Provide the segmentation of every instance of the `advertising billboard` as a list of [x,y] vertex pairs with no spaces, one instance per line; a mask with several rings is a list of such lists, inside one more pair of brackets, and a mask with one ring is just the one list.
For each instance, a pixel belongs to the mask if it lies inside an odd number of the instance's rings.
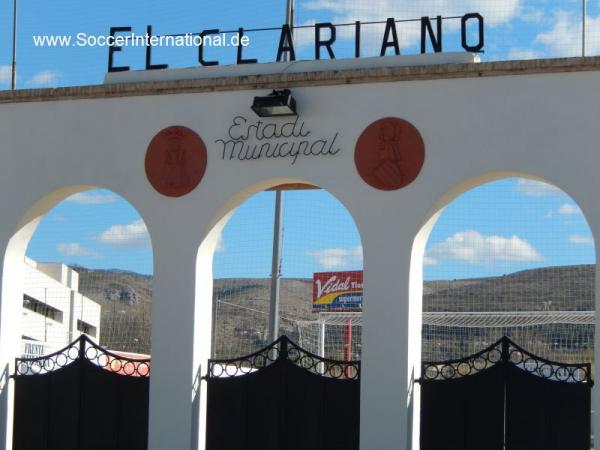
[[313,274],[313,312],[358,312],[362,311],[363,290],[363,271],[345,271],[343,272],[322,272]]

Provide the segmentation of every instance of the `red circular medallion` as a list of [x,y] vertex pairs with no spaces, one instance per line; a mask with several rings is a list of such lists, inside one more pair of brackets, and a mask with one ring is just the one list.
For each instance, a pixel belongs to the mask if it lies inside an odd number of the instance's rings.
[[424,163],[425,153],[423,140],[418,130],[410,123],[402,119],[389,117],[377,120],[368,126],[362,133],[357,142],[355,150],[355,162],[357,170],[364,181],[374,188],[387,191],[399,189],[406,186],[416,179]]
[[171,126],[160,131],[151,141],[146,152],[145,167],[147,178],[156,191],[166,196],[173,197],[180,197],[192,191],[200,182],[205,172],[207,164],[207,153],[205,145],[201,138],[192,130],[183,126]]

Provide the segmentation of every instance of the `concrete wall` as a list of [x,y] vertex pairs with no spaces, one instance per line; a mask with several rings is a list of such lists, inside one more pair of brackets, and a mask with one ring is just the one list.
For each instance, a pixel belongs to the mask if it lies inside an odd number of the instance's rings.
[[24,267],[24,283],[21,290],[22,294],[13,300],[21,306],[23,302],[23,294],[31,297],[56,309],[62,313],[60,320],[44,317],[44,315],[26,308],[22,308],[21,335],[44,343],[44,350],[46,354],[56,351],[67,345],[82,334],[77,329],[77,320],[80,319],[95,327],[97,331],[96,336],[92,336],[95,340],[99,340],[101,307],[99,304],[77,292],[78,284],[78,274],[70,268],[62,264],[48,263],[38,263],[26,257]]
[[71,317],[73,334],[73,339],[77,339],[83,333],[77,329],[77,321],[80,320],[96,328],[95,335],[88,334],[94,341],[99,342],[101,333],[101,305],[77,292],[73,292],[73,313]]
[[63,264],[53,263],[47,263],[35,262],[35,267],[41,272],[53,278],[60,283],[75,291],[78,291],[79,285],[79,274],[69,267]]
[[[423,249],[436,212],[455,196],[480,183],[505,176],[518,175],[543,179],[564,189],[582,207],[597,242],[600,231],[598,124],[600,117],[600,61],[585,61],[555,67],[551,74],[540,73],[540,62],[531,62],[530,72],[509,65],[481,66],[415,69],[420,79],[393,80],[395,72],[378,70],[371,79],[364,72],[350,84],[338,84],[341,74],[303,76],[303,85],[293,84],[300,115],[315,137],[339,133],[337,142],[341,150],[335,157],[303,158],[293,165],[285,160],[251,161],[223,160],[214,141],[225,136],[233,117],[239,114],[255,119],[249,108],[254,95],[267,93],[277,79],[261,84],[260,76],[251,82],[265,89],[252,90],[248,80],[212,80],[213,93],[203,81],[201,93],[193,93],[193,84],[141,85],[73,90],[71,98],[68,91],[17,93],[12,104],[8,93],[0,98],[0,125],[2,162],[0,169],[0,240],[5,256],[2,272],[2,302],[0,308],[0,368],[9,367],[16,350],[19,310],[9,301],[23,284],[22,259],[28,240],[41,216],[63,197],[91,186],[101,186],[124,196],[141,214],[151,235],[154,253],[154,282],[152,370],[150,393],[150,449],[184,450],[197,447],[198,416],[202,420],[202,390],[193,390],[195,377],[204,365],[210,349],[212,257],[219,230],[231,209],[256,192],[282,182],[302,181],[321,186],[336,195],[354,217],[364,245],[364,292],[361,439],[361,450],[409,450],[417,436],[410,411],[418,415],[418,402],[413,402],[411,378],[419,377],[422,270]],[[419,178],[400,191],[383,192],[371,188],[360,179],[354,165],[354,146],[362,130],[374,120],[390,115],[407,119],[420,130],[426,146],[426,160]],[[149,142],[159,130],[174,124],[187,126],[200,134],[208,149],[208,169],[201,184],[189,195],[176,199],[163,197],[152,189],[144,174],[144,156]],[[10,442],[11,390],[0,383],[2,439]],[[166,95],[128,96],[136,86],[145,93],[162,92]],[[596,333],[596,352],[600,352],[600,333]],[[279,85],[285,87],[286,78],[279,78]],[[427,80],[427,70],[437,75]]]
[[[22,307],[23,322],[21,334],[30,338],[47,343],[49,352],[55,351],[69,343],[70,306],[71,302],[70,295],[70,290],[55,279],[38,270],[29,262],[25,263],[25,281],[22,290],[25,295],[29,296],[58,310],[63,314],[60,320],[46,318],[41,314]],[[15,302],[23,303],[22,295],[14,299]],[[57,265],[57,269],[61,268]]]

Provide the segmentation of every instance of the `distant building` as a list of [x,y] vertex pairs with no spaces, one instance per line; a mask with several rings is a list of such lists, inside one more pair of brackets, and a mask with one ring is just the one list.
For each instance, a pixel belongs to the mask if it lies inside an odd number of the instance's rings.
[[100,336],[101,305],[78,292],[79,284],[79,274],[68,266],[58,263],[38,263],[25,257],[25,268],[22,316],[22,355],[28,357],[35,357],[54,352],[65,346],[84,333],[98,343]]

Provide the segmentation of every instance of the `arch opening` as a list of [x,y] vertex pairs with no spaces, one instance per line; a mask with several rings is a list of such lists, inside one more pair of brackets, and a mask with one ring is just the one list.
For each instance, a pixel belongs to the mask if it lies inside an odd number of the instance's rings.
[[538,179],[519,177],[498,177],[493,181],[487,180],[466,190],[446,204],[422,231],[416,242],[422,246],[422,302],[423,320],[421,346],[422,361],[440,361],[465,357],[485,348],[506,335],[532,353],[554,361],[588,363],[594,363],[595,297],[595,270],[596,258],[592,234],[583,213],[575,201],[556,186]]
[[[201,431],[197,436],[201,448],[216,438],[222,446],[222,440],[232,436],[231,427],[246,420],[233,417],[237,414],[254,414],[254,405],[244,403],[252,394],[248,392],[232,397],[220,391],[226,398],[207,404],[211,382],[216,378],[233,378],[266,368],[276,360],[284,364],[295,364],[311,374],[304,374],[316,383],[343,382],[350,395],[344,396],[347,424],[351,432],[342,433],[353,445],[358,442],[359,402],[359,363],[339,363],[329,360],[358,360],[361,354],[362,266],[362,243],[352,216],[338,199],[326,191],[298,180],[271,180],[233,199],[216,223],[207,235],[199,249],[196,270],[196,310],[195,367],[206,367],[206,383],[198,384],[194,391],[194,408]],[[303,391],[299,380],[287,379],[276,365],[273,372],[265,370],[251,379],[258,380],[267,373],[279,374],[279,381],[270,384],[271,390],[283,383],[289,383],[286,392]],[[270,398],[268,402],[277,411],[286,398],[260,392]],[[224,404],[232,405],[236,412],[228,411],[228,420],[219,422],[215,417],[222,417]],[[243,358],[273,343],[269,349],[248,358]],[[296,351],[283,351],[281,345],[290,345]],[[304,401],[314,405],[314,401],[305,396]],[[229,442],[232,448],[243,444]],[[317,426],[313,431],[322,433]],[[247,383],[245,389],[253,389]],[[311,440],[309,432],[305,438]]]
[[[359,359],[361,354],[360,323],[360,312],[362,308],[362,246],[360,236],[353,219],[348,211],[337,198],[326,191],[304,183],[294,183],[256,193],[241,204],[225,219],[214,250],[213,266],[213,330],[211,355],[216,358],[236,358],[261,349],[278,336],[285,335],[312,353],[332,359]],[[277,196],[282,199],[280,229],[275,225]],[[273,305],[278,297],[277,324],[273,325]],[[279,234],[279,254],[274,256],[275,238]]]
[[[6,420],[0,427],[0,440],[8,446],[39,447],[53,438],[61,441],[50,445],[68,446],[79,439],[76,426],[67,417],[80,419],[85,404],[78,399],[81,391],[88,389],[90,403],[98,402],[93,409],[106,420],[102,435],[86,434],[84,438],[113,448],[112,436],[129,434],[135,439],[146,440],[148,426],[143,414],[148,408],[147,389],[150,371],[152,288],[153,257],[151,240],[146,225],[135,208],[122,197],[109,190],[80,185],[62,188],[45,196],[25,212],[8,244],[4,258],[2,280],[2,360],[5,374],[15,374],[11,389],[0,389],[0,409]],[[116,421],[114,404],[126,398],[139,406],[139,418]],[[133,377],[132,389],[117,389],[123,376]],[[93,387],[84,384],[86,370],[96,373],[90,379]],[[30,422],[40,423],[40,433],[30,433]],[[60,416],[52,425],[42,425],[55,415]],[[64,401],[55,404],[48,399],[64,396]],[[20,358],[17,366],[13,367],[16,358]],[[109,430],[116,426],[120,431]],[[98,384],[98,377],[105,380]]]
[[121,196],[109,190],[89,187],[72,187],[46,197],[28,213],[13,249],[9,249],[12,265],[18,264],[22,270],[21,281],[13,288],[20,291],[18,298],[22,298],[19,355],[25,357],[41,356],[59,350],[83,334],[103,347],[130,356],[148,357],[151,350],[151,324],[153,261],[152,245],[146,225],[137,210]]

